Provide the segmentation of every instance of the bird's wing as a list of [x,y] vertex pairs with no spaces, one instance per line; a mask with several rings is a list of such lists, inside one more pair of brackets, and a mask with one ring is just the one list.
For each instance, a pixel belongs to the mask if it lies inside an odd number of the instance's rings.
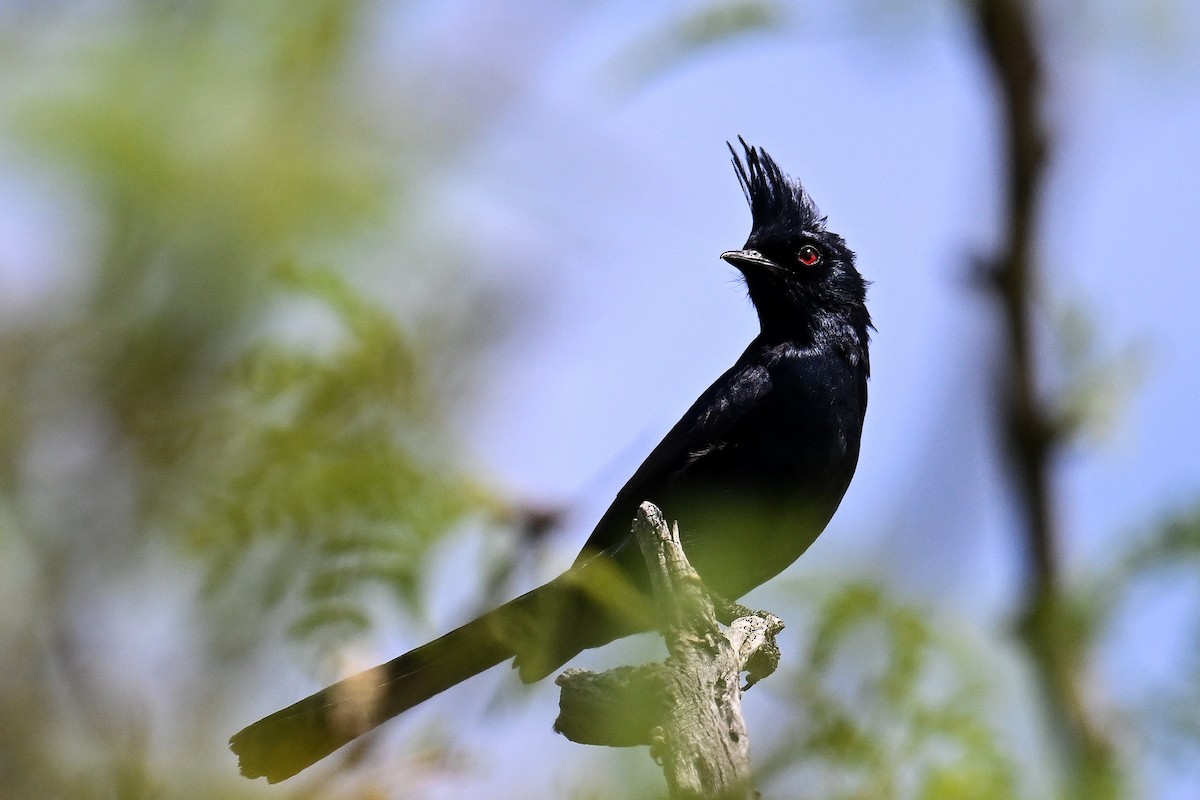
[[639,505],[646,500],[653,501],[668,486],[690,470],[718,456],[728,442],[736,440],[737,432],[751,411],[760,407],[773,382],[767,367],[752,357],[753,344],[735,365],[714,382],[695,402],[650,454],[618,493],[588,539],[576,563],[619,544],[629,535],[634,516]]

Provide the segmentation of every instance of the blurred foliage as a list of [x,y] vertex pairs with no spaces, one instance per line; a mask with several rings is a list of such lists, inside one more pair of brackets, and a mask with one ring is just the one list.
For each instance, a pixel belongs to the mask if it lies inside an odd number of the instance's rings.
[[610,71],[618,87],[625,89],[637,88],[695,58],[704,50],[718,46],[727,46],[732,39],[758,34],[777,32],[785,17],[784,4],[771,0],[722,0],[686,9],[683,14],[669,18],[666,23],[628,46],[614,61]]
[[[368,623],[379,585],[413,609],[428,548],[465,524],[491,524],[491,498],[455,465],[444,387],[466,388],[439,374],[466,360],[431,348],[468,337],[436,332],[482,315],[466,281],[439,280],[445,306],[401,322],[385,304],[426,278],[401,257],[386,286],[358,286],[354,264],[403,227],[411,185],[423,172],[390,132],[392,110],[361,91],[360,39],[375,4],[328,0],[72,4],[0,9],[0,128],[5,159],[22,167],[12,178],[53,199],[56,250],[48,272],[28,274],[40,291],[18,311],[0,316],[0,586],[10,609],[0,625],[0,795],[7,797],[174,797],[255,795],[260,789],[238,778],[221,744],[232,726],[231,712],[273,627],[275,606],[285,604],[292,630],[332,648]],[[411,247],[446,259],[426,268],[457,269],[456,242],[436,241],[413,224]],[[287,260],[316,253],[339,270],[299,267]],[[165,659],[159,680],[145,686],[146,660]],[[160,632],[164,618],[187,629]]]
[[[69,375],[51,377],[52,384],[65,384],[74,376],[90,381],[91,398],[105,406],[135,449],[139,465],[155,470],[172,456],[177,407],[204,391],[225,347],[265,298],[267,271],[280,254],[352,232],[382,212],[384,196],[378,165],[370,162],[332,66],[345,58],[345,37],[336,33],[348,26],[355,7],[339,2],[153,4],[139,13],[131,7],[94,21],[101,35],[87,37],[50,15],[36,60],[15,69],[25,79],[4,108],[10,133],[56,167],[74,172],[100,224],[82,273],[64,278],[84,284],[77,308],[59,309],[36,330],[21,332],[29,346],[54,348]],[[37,381],[28,372],[18,386]]]
[[1138,606],[1138,591],[1147,589],[1157,599],[1175,600],[1189,609],[1190,615],[1181,621],[1180,642],[1163,642],[1171,651],[1183,655],[1184,662],[1176,665],[1175,673],[1151,684],[1141,691],[1125,714],[1127,723],[1142,733],[1144,745],[1168,758],[1179,758],[1200,764],[1200,610],[1200,511],[1200,506],[1193,506],[1167,516],[1140,536],[1135,537],[1125,552],[1119,555],[1110,568],[1085,584],[1079,592],[1079,604],[1092,629],[1090,640],[1099,648],[1116,633],[1126,615],[1134,611],[1137,628],[1144,628],[1145,609]]
[[804,631],[808,639],[804,658],[788,670],[794,681],[785,698],[795,711],[780,737],[787,743],[760,760],[760,772],[780,782],[790,773],[819,774],[821,781],[804,786],[802,796],[886,800],[1002,800],[1021,796],[1011,746],[996,728],[999,697],[986,667],[987,655],[969,650],[963,637],[934,628],[933,614],[894,602],[876,585],[851,582],[838,585],[808,584],[797,587],[809,603],[813,624]]
[[[219,406],[195,411],[193,429],[179,433],[190,468],[179,469],[169,507],[193,509],[188,519],[167,526],[186,530],[195,552],[210,561],[208,585],[264,606],[277,603],[290,587],[302,582],[302,614],[292,629],[303,635],[332,624],[336,641],[368,625],[360,590],[364,584],[383,584],[411,608],[418,598],[417,588],[428,547],[472,513],[485,511],[491,498],[437,458],[440,426],[435,397],[424,391],[420,358],[390,312],[364,299],[334,272],[285,266],[277,274],[290,291],[321,301],[335,316],[342,330],[323,336],[319,351],[310,342],[291,347],[270,341],[254,346],[216,382]],[[270,559],[247,559],[247,553],[259,543],[271,547]]]
[[1086,436],[1094,440],[1104,440],[1118,427],[1120,419],[1147,374],[1147,349],[1143,343],[1125,344],[1110,351],[1103,348],[1096,329],[1096,323],[1084,308],[1068,305],[1058,313],[1051,332],[1056,344],[1056,372],[1061,391],[1052,403],[1055,423],[1065,433]]

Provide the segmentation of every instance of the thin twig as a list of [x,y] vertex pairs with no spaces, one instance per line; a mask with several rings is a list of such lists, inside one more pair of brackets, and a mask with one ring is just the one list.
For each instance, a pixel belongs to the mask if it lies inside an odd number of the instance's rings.
[[1043,71],[1029,6],[1022,0],[975,0],[976,21],[1002,98],[1006,157],[1005,243],[989,268],[990,283],[1003,310],[1008,344],[1005,361],[1006,394],[1006,437],[1014,480],[1019,488],[1025,542],[1030,570],[1021,624],[1025,644],[1041,678],[1044,693],[1073,763],[1074,791],[1078,797],[1100,798],[1117,796],[1119,784],[1109,735],[1088,713],[1081,680],[1082,651],[1072,626],[1063,590],[1054,515],[1055,502],[1052,475],[1054,454],[1069,432],[1055,423],[1053,414],[1039,395],[1033,320],[1038,286],[1035,253],[1040,195],[1052,142],[1042,120]]

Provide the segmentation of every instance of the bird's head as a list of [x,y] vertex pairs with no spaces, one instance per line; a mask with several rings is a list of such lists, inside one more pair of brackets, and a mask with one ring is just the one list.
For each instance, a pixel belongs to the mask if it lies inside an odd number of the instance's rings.
[[857,338],[864,349],[871,322],[865,304],[866,283],[855,267],[855,256],[840,235],[826,230],[825,220],[799,181],[789,178],[763,149],[749,146],[739,137],[745,156],[745,162],[731,144],[733,163],[752,214],[752,229],[743,249],[725,252],[721,257],[741,271],[759,316],[764,336],[809,342],[832,336]]

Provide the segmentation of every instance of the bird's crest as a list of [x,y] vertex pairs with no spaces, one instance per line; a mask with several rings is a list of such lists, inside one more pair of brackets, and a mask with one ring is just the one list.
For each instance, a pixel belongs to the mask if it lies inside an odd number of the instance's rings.
[[775,226],[791,229],[823,230],[825,220],[800,182],[785,175],[772,158],[760,147],[749,146],[740,135],[738,139],[745,152],[745,163],[731,144],[727,143],[737,175],[752,214],[752,227],[756,231]]

